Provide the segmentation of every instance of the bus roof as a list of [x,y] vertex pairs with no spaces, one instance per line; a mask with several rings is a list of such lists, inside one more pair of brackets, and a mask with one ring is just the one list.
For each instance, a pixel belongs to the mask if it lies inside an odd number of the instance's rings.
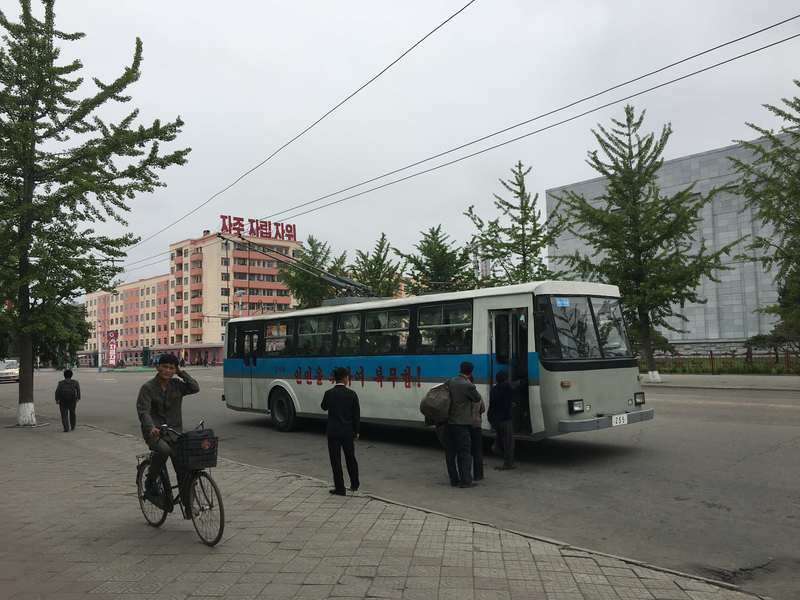
[[426,295],[387,299],[312,308],[278,313],[274,312],[252,316],[232,318],[228,323],[312,315],[360,311],[373,309],[403,307],[407,305],[424,304],[436,302],[466,300],[477,298],[523,294],[550,295],[554,294],[573,295],[592,295],[614,297],[619,297],[619,290],[617,286],[592,282],[547,280],[514,285]]

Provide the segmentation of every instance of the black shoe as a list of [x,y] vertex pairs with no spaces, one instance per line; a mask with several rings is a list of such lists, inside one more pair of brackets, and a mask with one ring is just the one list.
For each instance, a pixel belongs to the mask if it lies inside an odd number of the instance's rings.
[[333,489],[329,490],[329,493],[335,495],[346,496],[346,491],[344,490],[340,490]]

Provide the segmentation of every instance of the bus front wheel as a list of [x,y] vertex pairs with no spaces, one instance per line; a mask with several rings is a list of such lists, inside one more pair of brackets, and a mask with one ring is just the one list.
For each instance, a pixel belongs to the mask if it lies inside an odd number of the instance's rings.
[[286,391],[282,388],[277,388],[271,393],[270,402],[272,419],[275,426],[279,431],[289,431],[293,429],[295,424],[296,418],[294,407],[291,399]]

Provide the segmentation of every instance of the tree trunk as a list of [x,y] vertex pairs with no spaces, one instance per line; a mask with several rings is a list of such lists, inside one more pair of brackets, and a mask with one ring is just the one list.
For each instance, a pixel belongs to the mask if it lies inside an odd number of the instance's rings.
[[36,426],[36,419],[33,398],[34,366],[33,345],[32,336],[28,333],[20,333],[19,338],[20,364],[19,397],[18,404],[17,426]]
[[33,203],[35,184],[33,167],[35,155],[35,137],[32,129],[27,158],[23,170],[23,187],[19,202],[21,210],[18,232],[19,262],[18,269],[17,308],[19,317],[17,333],[20,349],[20,372],[17,425],[22,426],[36,426],[33,389],[34,373],[34,356],[32,335],[29,328],[31,317],[31,292],[29,279],[31,263],[30,255],[33,239]]
[[647,366],[649,379],[650,383],[661,383],[661,379],[656,364],[652,349],[651,330],[649,315],[646,310],[639,309],[639,327],[640,347]]

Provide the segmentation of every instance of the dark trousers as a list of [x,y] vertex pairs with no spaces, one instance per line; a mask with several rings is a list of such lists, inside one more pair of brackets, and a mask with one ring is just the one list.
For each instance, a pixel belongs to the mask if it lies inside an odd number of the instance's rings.
[[341,453],[344,452],[345,460],[352,490],[357,490],[360,486],[357,459],[356,461],[354,442],[352,435],[343,437],[328,437],[328,448],[334,483],[334,488],[339,492],[345,492],[345,487],[341,459]]
[[448,474],[452,485],[463,484],[471,484],[472,480],[471,429],[471,425],[465,425],[447,424],[448,446],[446,453],[446,459]]
[[[145,441],[153,454],[147,478],[155,481],[168,459],[173,458],[173,465],[178,481],[181,496],[181,500],[185,508],[189,509],[188,485],[190,472],[184,469],[179,468],[175,465],[172,447],[166,440],[162,439],[155,440],[151,439]],[[166,490],[171,494],[173,490]]]
[[62,400],[59,404],[59,408],[64,431],[70,431],[75,429],[76,423],[76,401],[66,401]]
[[471,429],[471,440],[472,472],[474,480],[480,480],[484,478],[483,465],[483,437],[481,428],[472,426]]
[[504,459],[504,466],[512,466],[514,462],[514,449],[513,426],[513,420],[506,421],[495,423],[494,426],[496,433],[496,440],[495,445],[499,453],[501,453]]

